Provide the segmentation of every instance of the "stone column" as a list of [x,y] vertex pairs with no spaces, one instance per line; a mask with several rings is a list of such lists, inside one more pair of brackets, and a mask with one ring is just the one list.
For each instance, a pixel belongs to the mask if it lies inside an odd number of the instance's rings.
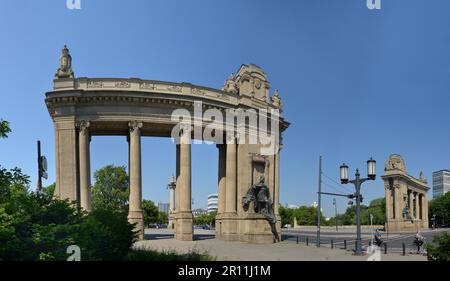
[[170,205],[169,209],[171,213],[173,213],[175,209],[175,183],[174,178],[172,175],[171,180],[169,185],[170,193]]
[[407,192],[408,208],[411,216],[415,215],[414,214],[413,201],[412,191],[408,189]]
[[418,214],[418,218],[422,220],[423,218],[423,195],[419,193],[418,199],[419,197],[419,202],[418,206],[419,204]]
[[274,207],[274,211],[276,215],[279,215],[279,208],[280,180],[280,156],[282,148],[282,147],[281,143],[278,152],[275,156],[275,189],[273,201]]
[[402,205],[404,204],[403,199],[402,188],[400,184],[397,184],[399,185],[395,187],[395,195],[396,201],[395,199],[396,208],[395,206],[396,215],[396,219],[403,219],[403,214],[402,214],[404,206]]
[[422,210],[423,217],[422,215],[423,222],[423,226],[424,228],[428,228],[429,226],[428,206],[428,195],[426,192],[423,196],[422,204],[423,212]]
[[78,138],[75,119],[73,118],[67,118],[61,117],[54,120],[55,136],[55,146],[56,180],[55,197],[61,199],[69,199],[69,201],[79,201],[79,194],[78,155]]
[[225,212],[222,217],[222,239],[230,241],[237,240],[237,184],[237,146],[236,141],[234,138],[232,141],[228,141],[226,149],[226,195]]
[[144,239],[144,225],[142,209],[141,204],[142,204],[141,161],[141,143],[140,136],[141,138],[140,130],[143,126],[142,122],[134,121],[129,123],[130,133],[130,178],[129,212],[128,219],[130,223],[136,223],[135,230],[139,231],[139,239]]
[[[177,232],[176,230],[178,225],[177,218],[178,213],[180,206],[180,188],[175,188],[175,210],[173,218],[174,218],[174,231],[175,239],[177,239]],[[175,179],[177,187],[180,186],[180,145],[176,143],[176,175]]]
[[226,200],[226,146],[224,144],[218,145],[217,146],[219,151],[218,172],[218,209],[217,214],[219,215],[225,212]]
[[215,230],[216,238],[220,237],[222,233],[222,224],[221,217],[225,211],[226,201],[226,144],[218,144],[217,147],[219,152],[218,167],[218,208],[216,218],[216,226]]
[[193,241],[193,217],[191,207],[192,200],[191,195],[191,128],[183,130],[181,137],[179,159],[180,157],[180,174],[177,189],[180,196],[179,201],[180,204],[177,213],[177,218],[176,239],[184,241]]
[[91,212],[91,195],[90,172],[90,137],[88,129],[90,125],[90,121],[81,121],[76,124],[79,130],[79,146],[80,182],[80,207],[86,211]]
[[418,192],[414,192],[415,202],[415,218],[418,219],[419,219],[419,207],[420,209],[419,202],[419,194]]
[[169,184],[170,194],[170,199],[169,218],[169,229],[173,229],[174,227],[174,222],[175,204],[175,192],[176,186],[174,178],[174,176],[172,176]]
[[385,184],[385,191],[386,209],[386,220],[388,220],[392,218],[392,214],[391,201],[392,201],[391,196],[391,192],[388,185]]
[[226,159],[226,204],[225,213],[237,213],[237,181],[236,177],[237,169],[236,171],[237,165],[237,154],[236,150],[237,146],[236,143],[227,144]]

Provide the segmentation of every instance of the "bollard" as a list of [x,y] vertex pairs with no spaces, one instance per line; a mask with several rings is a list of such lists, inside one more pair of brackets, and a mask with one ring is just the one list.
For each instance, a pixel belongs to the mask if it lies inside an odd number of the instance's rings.
[[331,241],[331,246],[332,250],[334,248],[334,244],[332,239]]
[[355,239],[355,253],[357,251],[358,243],[357,239],[356,241]]
[[369,241],[369,247],[373,246],[372,245],[372,241]]
[[405,243],[402,243],[403,256],[407,255],[406,254],[406,248]]
[[296,243],[299,244],[299,236],[296,236]]
[[306,237],[306,244],[308,247],[309,243],[309,237]]
[[387,254],[387,243],[384,243],[384,254]]
[[344,240],[344,248],[346,251],[347,247],[347,242],[348,241]]

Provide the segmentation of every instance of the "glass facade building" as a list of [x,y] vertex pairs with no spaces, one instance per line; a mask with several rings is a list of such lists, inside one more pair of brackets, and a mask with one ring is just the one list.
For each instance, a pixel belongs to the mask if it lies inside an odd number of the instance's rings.
[[218,207],[218,194],[210,194],[208,197],[208,205],[207,209],[208,213],[215,212],[217,211]]
[[433,173],[433,198],[436,198],[443,195],[450,190],[450,170],[441,170]]

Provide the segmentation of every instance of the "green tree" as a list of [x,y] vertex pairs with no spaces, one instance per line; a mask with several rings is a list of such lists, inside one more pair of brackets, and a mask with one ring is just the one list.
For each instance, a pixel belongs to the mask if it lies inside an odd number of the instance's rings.
[[197,225],[215,225],[215,218],[217,213],[216,212],[212,212],[210,213],[202,214],[198,216],[194,217],[194,224]]
[[0,138],[6,138],[8,137],[8,133],[12,132],[11,131],[9,124],[9,122],[5,120],[1,119],[0,120]]
[[144,199],[142,202],[142,207],[144,219],[144,225],[148,226],[150,224],[155,223],[159,223],[160,221],[160,217],[158,208],[154,203],[153,201]]
[[433,243],[426,243],[425,247],[427,251],[427,256],[428,260],[437,261],[450,261],[450,235],[446,232],[444,232],[444,233],[436,235],[433,238]]
[[281,205],[280,205],[279,209],[279,213],[281,217],[281,222],[282,226],[287,225],[292,225],[293,227],[294,221],[294,210],[296,209],[290,208],[285,207]]
[[95,183],[92,189],[92,209],[106,209],[115,210],[123,212],[127,212],[128,208],[129,188],[128,190],[129,182],[125,166],[120,166],[108,165],[98,170],[94,173]]
[[54,183],[46,187],[44,187],[42,191],[51,198],[54,196],[55,189],[56,187],[56,183]]
[[[294,214],[297,219],[297,221],[298,225],[317,225],[317,208],[312,206],[300,206],[299,208],[295,209]],[[325,217],[321,213],[321,221],[325,221]]]
[[[360,206],[361,214],[360,212],[361,222],[362,225],[370,225],[370,214],[372,214],[373,218],[372,224],[376,225],[380,225],[384,224],[385,220],[385,208],[386,210],[385,198],[379,198],[371,201],[369,206],[363,205]],[[356,206],[352,205],[346,209],[345,214],[338,214],[337,217],[338,221],[344,225],[356,225]],[[334,222],[335,218],[332,218],[329,220]]]
[[135,240],[136,234],[133,230],[133,226],[127,220],[126,213],[116,212],[112,210],[102,209],[93,210],[91,213],[79,212],[76,207],[67,200],[57,200],[50,194],[28,192],[28,184],[27,177],[18,170],[14,172],[5,172],[2,168],[2,190],[0,198],[0,260],[67,260],[67,252],[68,245],[78,245],[81,249],[82,260],[122,260],[127,258],[132,244]]
[[442,225],[448,225],[450,221],[450,192],[447,192],[447,193],[430,201],[429,206],[429,222],[430,220],[431,222],[435,215],[436,221],[437,226]]

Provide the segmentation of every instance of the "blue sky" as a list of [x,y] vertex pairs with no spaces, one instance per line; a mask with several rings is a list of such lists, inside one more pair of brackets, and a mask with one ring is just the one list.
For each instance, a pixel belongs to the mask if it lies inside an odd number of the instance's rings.
[[[382,10],[367,10],[365,0],[229,1],[190,0],[186,1],[142,1],[81,0],[82,10],[67,10],[65,0],[1,0],[0,5],[0,117],[11,122],[13,132],[7,140],[0,140],[0,165],[9,168],[18,166],[31,176],[33,189],[36,181],[36,140],[42,140],[42,149],[49,161],[49,184],[54,181],[54,139],[52,123],[44,103],[44,92],[51,90],[61,48],[67,42],[72,55],[75,74],[79,77],[126,77],[184,82],[219,88],[231,72],[235,72],[242,63],[254,63],[266,70],[273,89],[279,89],[284,105],[284,115],[293,124],[284,134],[284,147],[281,157],[281,204],[310,204],[316,200],[319,154],[324,156],[324,174],[338,182],[338,167],[343,162],[348,163],[352,171],[359,166],[365,172],[366,161],[370,156],[378,161],[378,174],[382,174],[385,161],[391,153],[400,153],[404,157],[408,171],[416,177],[422,169],[431,184],[432,171],[450,168],[450,16],[450,0],[382,0]],[[168,202],[168,192],[165,188],[175,166],[175,148],[170,139],[143,138],[143,196],[152,200]],[[217,191],[217,152],[214,146],[193,144],[193,187],[194,207],[206,207],[207,195]],[[93,171],[107,164],[127,165],[127,143],[124,137],[94,137],[91,144],[91,167]],[[383,184],[380,178],[364,185],[363,192],[366,201],[383,196]],[[348,193],[352,186],[343,187],[325,178],[324,191]],[[332,197],[323,198],[325,215],[333,215]],[[338,209],[343,212],[348,202],[338,197]]]

